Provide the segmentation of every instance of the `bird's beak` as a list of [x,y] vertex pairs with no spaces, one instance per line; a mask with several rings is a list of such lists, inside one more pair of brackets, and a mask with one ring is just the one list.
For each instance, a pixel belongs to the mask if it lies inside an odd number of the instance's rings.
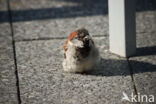
[[89,36],[85,36],[83,39],[84,47],[88,47],[90,44],[90,37]]
[[84,41],[89,41],[89,39],[90,39],[88,35],[84,37],[83,40]]

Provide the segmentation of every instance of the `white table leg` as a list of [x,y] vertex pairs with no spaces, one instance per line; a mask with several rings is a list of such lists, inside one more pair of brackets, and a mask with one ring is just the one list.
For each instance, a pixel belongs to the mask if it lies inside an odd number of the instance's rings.
[[109,38],[110,50],[111,52],[119,55],[124,57],[128,57],[134,54],[135,54],[136,48],[136,31],[135,14],[135,0],[108,0],[109,2]]

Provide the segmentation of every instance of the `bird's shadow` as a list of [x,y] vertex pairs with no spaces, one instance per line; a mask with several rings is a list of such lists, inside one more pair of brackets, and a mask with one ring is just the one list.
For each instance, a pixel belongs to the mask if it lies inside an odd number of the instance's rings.
[[[129,59],[131,60],[123,59],[107,59],[101,58],[101,59],[97,67],[92,71],[85,72],[84,74],[88,75],[103,76],[126,76],[131,74],[131,75],[133,74],[149,72],[155,72],[156,70],[156,65],[148,62],[146,62],[133,60]],[[152,47],[147,47],[137,48],[136,56],[135,54],[133,57],[138,57],[152,55],[156,55],[156,46],[150,46]],[[154,59],[153,60],[154,62]]]
[[105,59],[102,58],[98,66],[92,71],[85,72],[86,75],[104,76],[126,76],[132,74],[140,73],[151,72],[155,72],[156,70],[156,65],[150,64],[152,63],[137,61],[131,60],[129,61],[125,60]]

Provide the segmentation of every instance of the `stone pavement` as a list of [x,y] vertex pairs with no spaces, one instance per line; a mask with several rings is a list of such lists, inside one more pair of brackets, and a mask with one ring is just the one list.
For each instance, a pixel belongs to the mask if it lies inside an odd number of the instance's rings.
[[[152,103],[144,102],[135,103],[135,102],[122,101],[123,93],[124,92],[130,97],[131,93],[145,95],[153,95],[156,97],[156,27],[156,9],[154,0],[137,0],[136,24],[137,42],[137,50],[136,55],[127,59],[116,55],[109,52],[109,47],[108,43],[109,39],[108,28],[108,9],[107,0],[53,0],[40,0],[36,1],[32,0],[0,0],[0,104],[74,104],[156,104],[156,102]],[[63,72],[62,67],[63,53],[62,46],[70,32],[79,27],[84,27],[88,29],[94,40],[99,50],[101,58],[100,64],[96,71],[94,71],[84,74],[72,74]]]

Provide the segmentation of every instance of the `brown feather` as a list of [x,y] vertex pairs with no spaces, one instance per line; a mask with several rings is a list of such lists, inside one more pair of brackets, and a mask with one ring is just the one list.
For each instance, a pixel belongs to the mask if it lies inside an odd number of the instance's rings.
[[75,37],[81,34],[81,33],[85,33],[88,34],[88,31],[86,29],[82,28],[77,30],[76,30],[69,35],[71,36],[69,36],[67,41],[65,42],[63,46],[64,54],[64,58],[66,58],[66,51],[68,50],[67,45],[69,41],[70,41]]

